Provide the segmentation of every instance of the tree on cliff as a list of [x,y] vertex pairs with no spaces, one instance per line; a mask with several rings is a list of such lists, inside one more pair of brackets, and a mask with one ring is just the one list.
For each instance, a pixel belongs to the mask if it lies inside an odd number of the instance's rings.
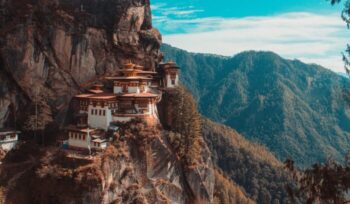
[[[342,11],[342,18],[347,24],[348,28],[350,28],[350,0],[345,0],[344,7]],[[348,44],[346,49],[345,52],[344,54],[343,52],[343,59],[345,63],[345,68],[348,74],[350,74],[350,45]],[[342,0],[328,0],[326,1],[330,1],[332,5],[342,2]]]
[[307,204],[319,203],[328,204],[341,204],[350,203],[350,200],[348,196],[348,192],[350,189],[350,163],[347,158],[345,164],[339,164],[334,161],[329,161],[324,164],[315,164],[310,168],[306,170],[302,171],[296,169],[292,160],[287,160],[285,163],[287,169],[292,173],[293,177],[298,183],[298,190],[294,191],[289,188],[289,193],[292,198],[301,195],[307,197]]
[[176,149],[180,158],[185,160],[188,165],[194,165],[197,158],[200,153],[201,124],[201,118],[198,112],[197,106],[195,101],[192,95],[184,87],[180,87],[173,91],[172,109],[169,111],[172,111],[172,128],[173,133],[170,134],[170,138]]
[[26,121],[24,125],[24,130],[35,133],[34,134],[34,138],[38,140],[37,135],[38,131],[40,131],[40,133],[43,145],[45,143],[44,139],[45,135],[45,130],[47,126],[48,125],[53,122],[53,118],[51,109],[48,103],[50,96],[49,92],[46,90],[44,90],[39,93],[39,90],[36,90],[36,95],[32,105],[30,113],[27,117]]

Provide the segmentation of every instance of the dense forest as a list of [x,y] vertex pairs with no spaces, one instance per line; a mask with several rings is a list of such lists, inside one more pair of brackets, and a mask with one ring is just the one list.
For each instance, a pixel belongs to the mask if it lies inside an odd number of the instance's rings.
[[343,97],[345,89],[349,88],[349,80],[317,65],[306,64],[296,60],[286,60],[271,52],[245,52],[232,57],[225,57],[213,55],[191,53],[163,44],[162,49],[166,59],[173,59],[181,66],[181,82],[195,95],[201,114],[217,122],[230,126],[249,139],[264,144],[282,160],[293,158],[299,166],[307,166],[320,161],[324,161],[329,157],[341,160],[349,148],[350,114]]
[[[212,153],[213,160],[216,164],[228,177],[239,185],[243,187],[249,196],[258,203],[271,203],[275,204],[282,203],[291,203],[286,187],[287,185],[293,187],[294,183],[282,164],[265,148],[261,145],[250,142],[229,127],[212,122],[204,118],[203,123],[203,135]],[[302,203],[297,197],[295,203]]]
[[215,172],[215,184],[214,199],[213,204],[224,204],[228,203],[233,204],[252,204],[257,203],[250,198],[246,196],[246,194],[243,189],[233,182],[232,181],[231,179],[224,175],[221,171],[217,170]]

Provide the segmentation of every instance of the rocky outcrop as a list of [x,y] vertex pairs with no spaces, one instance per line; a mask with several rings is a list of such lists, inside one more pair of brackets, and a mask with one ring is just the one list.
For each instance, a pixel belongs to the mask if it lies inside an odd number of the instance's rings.
[[[9,119],[9,112],[12,111],[21,117],[21,107],[27,107],[34,100],[37,92],[47,91],[54,95],[50,102],[57,124],[63,124],[68,106],[72,96],[98,78],[111,73],[127,61],[131,60],[136,63],[143,65],[149,69],[154,69],[160,58],[159,48],[161,40],[161,36],[157,30],[152,27],[149,0],[143,0],[53,0],[1,0],[0,5],[0,76],[4,76],[1,81],[2,95],[0,103],[0,127],[4,126]],[[15,93],[16,97],[11,97],[11,90],[3,89],[3,84],[19,89]],[[10,105],[13,109],[9,110]]]
[[[72,97],[105,76],[112,75],[114,71],[130,60],[153,71],[161,58],[160,50],[161,36],[157,30],[152,27],[149,0],[0,0],[0,128],[18,123],[17,127],[23,127],[23,119],[38,95],[49,96],[49,102],[57,127],[64,125]],[[197,165],[188,167],[176,155],[161,128],[157,126],[157,131],[149,132],[153,127],[142,129],[129,134],[116,136],[114,143],[107,150],[92,157],[76,154],[76,152],[63,152],[57,148],[41,148],[30,145],[25,145],[6,156],[0,168],[0,196],[5,198],[5,203],[168,203],[212,203],[213,197],[215,178],[209,150],[202,139]]]
[[[104,152],[93,157],[85,156],[79,156],[51,148],[43,150],[37,160],[32,161],[29,156],[21,162],[12,162],[8,159],[1,167],[1,181],[6,190],[5,195],[6,203],[26,204],[30,201],[34,203],[138,203],[180,204],[212,203],[214,191],[215,177],[210,152],[203,142],[200,160],[196,166],[189,168],[185,167],[181,161],[176,156],[167,140],[166,135],[156,129],[149,127],[137,130],[139,134],[127,135],[120,137]],[[19,154],[23,156],[23,152],[13,152]],[[18,155],[12,155],[12,158],[18,158]],[[17,176],[17,180],[12,179]]]

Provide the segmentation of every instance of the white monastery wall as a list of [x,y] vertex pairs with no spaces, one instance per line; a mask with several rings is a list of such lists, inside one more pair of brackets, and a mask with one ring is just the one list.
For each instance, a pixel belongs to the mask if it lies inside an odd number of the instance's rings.
[[178,86],[179,82],[179,77],[177,74],[175,80],[175,84],[172,84],[171,76],[168,74],[166,76],[166,84],[167,82],[166,87],[169,88],[176,88],[174,87]]
[[100,106],[93,107],[92,105],[89,105],[88,112],[88,125],[94,128],[107,130],[112,120],[112,113],[108,106],[103,107],[103,108]]
[[18,139],[18,134],[16,134],[14,138],[10,138],[12,137],[9,135],[6,136],[5,139],[0,141],[1,148],[7,151],[9,151],[13,149],[17,145]]
[[[68,142],[69,146],[73,146],[74,147],[88,149],[87,136],[87,134],[75,133],[73,134],[79,134],[81,135],[81,139],[78,138],[80,137],[75,138],[70,136]],[[82,139],[82,135],[85,135],[85,140]]]
[[113,92],[116,94],[122,93],[123,91],[122,92],[122,87],[118,86],[114,86],[113,88]]
[[138,87],[128,87],[128,93],[140,93],[140,88]]

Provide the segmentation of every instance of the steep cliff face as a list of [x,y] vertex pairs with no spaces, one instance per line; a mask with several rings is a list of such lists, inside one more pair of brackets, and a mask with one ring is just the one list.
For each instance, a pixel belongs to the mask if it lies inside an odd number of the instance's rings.
[[8,122],[12,123],[10,116],[15,114],[20,118],[24,109],[35,99],[36,95],[44,91],[52,93],[54,97],[49,101],[54,113],[55,121],[59,124],[63,124],[70,98],[89,83],[100,77],[112,72],[120,67],[122,63],[131,60],[136,63],[143,65],[152,70],[159,61],[160,55],[159,49],[161,40],[161,36],[157,30],[152,27],[151,19],[150,4],[148,0],[27,0],[1,0],[0,5],[0,76],[1,80],[0,101],[0,128]]
[[[44,149],[37,155],[24,154],[23,148],[17,152],[13,152],[1,167],[1,186],[5,188],[4,195],[6,203],[84,203],[158,203],[162,204],[179,203],[212,203],[214,191],[215,177],[209,150],[203,141],[199,165],[187,169],[176,156],[168,142],[166,136],[158,128],[145,126],[143,123],[130,124],[129,133],[117,139],[103,154],[91,158],[87,156],[83,158],[66,152],[62,152],[55,148]],[[25,156],[22,161],[18,161],[19,155]],[[10,160],[15,157],[17,161]],[[38,159],[33,160],[34,156]]]
[[[17,121],[17,127],[21,129],[26,114],[38,95],[50,95],[49,102],[56,123],[61,126],[65,122],[70,101],[73,96],[104,76],[113,74],[114,70],[121,68],[122,64],[129,61],[145,66],[146,69],[154,70],[161,57],[160,50],[161,36],[157,30],[152,27],[149,0],[0,0],[0,128],[13,125]],[[76,152],[63,151],[55,147],[44,148],[26,144],[6,156],[0,168],[0,200],[6,203],[181,203],[211,203],[213,200],[215,177],[209,149],[202,139],[198,165],[188,167],[177,157],[161,127],[146,127],[142,124],[136,124],[140,129],[135,129],[135,124],[128,124],[131,132],[115,138],[114,143],[105,151],[91,157],[77,154]]]

